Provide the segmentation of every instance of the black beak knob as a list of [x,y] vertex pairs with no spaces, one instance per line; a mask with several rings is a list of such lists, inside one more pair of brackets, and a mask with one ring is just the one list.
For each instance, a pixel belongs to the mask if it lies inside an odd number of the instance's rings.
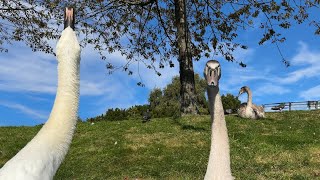
[[67,7],[65,8],[64,19],[64,29],[70,26],[74,31],[75,18],[74,13],[74,9],[71,7]]

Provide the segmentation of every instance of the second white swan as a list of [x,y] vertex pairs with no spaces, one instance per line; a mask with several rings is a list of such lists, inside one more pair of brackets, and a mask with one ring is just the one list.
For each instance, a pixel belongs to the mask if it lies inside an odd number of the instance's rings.
[[240,89],[238,97],[242,94],[246,92],[248,95],[247,99],[247,103],[243,103],[241,104],[239,109],[238,110],[238,115],[243,118],[255,119],[264,118],[265,118],[265,114],[264,109],[262,106],[258,106],[252,103],[252,93],[249,87],[248,86],[244,86]]
[[211,117],[211,126],[212,130],[211,135],[211,145],[209,159],[207,168],[204,180],[232,180],[233,178],[231,173],[230,160],[230,155],[229,142],[224,112],[222,104],[221,97],[219,93],[219,80],[221,76],[221,70],[219,62],[215,60],[211,60],[206,63],[204,71],[204,75],[207,83],[207,92],[209,101],[209,105]]

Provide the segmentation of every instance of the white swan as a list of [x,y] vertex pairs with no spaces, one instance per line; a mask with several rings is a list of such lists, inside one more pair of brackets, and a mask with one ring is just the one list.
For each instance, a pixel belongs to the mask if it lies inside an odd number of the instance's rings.
[[50,115],[49,119],[35,137],[21,150],[0,169],[0,180],[45,180],[52,179],[57,170],[64,158],[69,148],[72,138],[77,120],[79,97],[79,74],[80,52],[80,47],[75,33],[72,28],[74,23],[73,10],[72,8],[66,8],[65,14],[67,27],[63,32],[57,44],[58,74],[58,83],[57,92],[53,108]]
[[252,93],[249,87],[245,86],[244,86],[240,89],[239,93],[238,98],[241,94],[246,92],[248,94],[247,103],[243,103],[241,104],[239,109],[238,110],[238,115],[243,118],[255,119],[264,118],[265,118],[265,114],[264,109],[262,106],[258,106],[252,103]]
[[221,70],[219,62],[215,60],[209,60],[206,64],[204,71],[204,75],[207,82],[207,91],[212,124],[211,141],[211,146],[208,164],[207,169],[204,180],[229,180],[233,179],[231,172],[230,161],[230,154],[229,143],[226,124],[221,98],[219,91],[219,80],[221,76]]

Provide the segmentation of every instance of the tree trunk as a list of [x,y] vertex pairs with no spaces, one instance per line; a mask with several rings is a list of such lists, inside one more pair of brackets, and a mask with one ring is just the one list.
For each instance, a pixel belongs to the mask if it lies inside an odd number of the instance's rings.
[[186,15],[186,0],[175,0],[175,15],[177,31],[177,47],[179,50],[179,56],[178,58],[180,70],[180,79],[181,87],[180,91],[181,101],[181,115],[190,114],[197,114],[196,101],[195,85],[193,65],[192,57],[190,49],[190,37],[187,20]]

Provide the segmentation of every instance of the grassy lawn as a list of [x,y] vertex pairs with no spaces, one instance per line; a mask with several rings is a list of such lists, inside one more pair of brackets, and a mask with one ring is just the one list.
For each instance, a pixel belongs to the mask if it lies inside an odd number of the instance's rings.
[[[184,179],[203,179],[209,154],[210,138],[210,116],[190,116],[175,120],[169,118],[163,119],[153,119],[147,123],[143,123],[139,120],[132,120],[113,122],[98,122],[93,125],[89,123],[78,123],[75,135],[70,149],[64,162],[56,174],[55,179],[114,179],[118,180],[125,179]],[[320,179],[320,111],[295,111],[279,113],[267,113],[267,119],[255,121],[241,119],[235,116],[226,116],[231,149],[232,173],[238,179]],[[0,127],[0,167],[26,144],[38,131],[42,127]]]

